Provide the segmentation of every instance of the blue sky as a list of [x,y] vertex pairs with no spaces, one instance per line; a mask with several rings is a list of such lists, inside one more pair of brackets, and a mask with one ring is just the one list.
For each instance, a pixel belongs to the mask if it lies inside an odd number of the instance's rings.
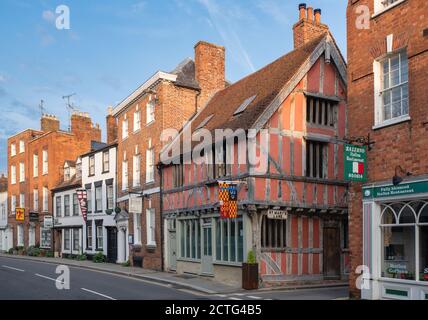
[[[100,123],[105,137],[105,118],[107,106],[116,104],[122,100],[158,70],[170,71],[186,57],[193,57],[193,48],[196,41],[203,40],[226,46],[227,51],[226,72],[228,80],[234,82],[278,58],[293,49],[292,26],[298,19],[298,4],[303,0],[108,0],[77,0],[73,1],[23,0],[0,0],[0,94],[0,172],[6,172],[6,138],[26,128],[39,128],[39,102],[43,98],[48,113],[58,115],[62,124],[62,128],[66,129],[68,115],[62,95],[77,93],[71,100],[79,110],[89,112],[95,122]],[[342,51],[346,57],[346,0],[312,0],[306,2],[314,7],[323,9],[322,20],[329,25]],[[64,4],[70,8],[71,30],[59,30],[55,28],[56,7]]]

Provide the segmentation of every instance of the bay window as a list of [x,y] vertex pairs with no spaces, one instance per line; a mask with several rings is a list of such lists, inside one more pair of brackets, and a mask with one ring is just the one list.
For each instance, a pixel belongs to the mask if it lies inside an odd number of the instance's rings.
[[405,202],[382,204],[381,226],[382,236],[382,252],[381,277],[388,278],[407,280],[428,281],[428,201],[419,201]]

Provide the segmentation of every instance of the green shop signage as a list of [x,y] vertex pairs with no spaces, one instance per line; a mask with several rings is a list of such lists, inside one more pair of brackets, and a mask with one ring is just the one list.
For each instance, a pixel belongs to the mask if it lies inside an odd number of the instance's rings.
[[344,174],[345,180],[359,182],[367,182],[367,149],[368,148],[346,144],[344,146]]
[[417,182],[409,183],[404,183],[397,186],[393,186],[369,187],[363,189],[363,195],[365,199],[376,198],[384,198],[405,196],[409,196],[419,194],[428,193],[428,181],[421,181]]

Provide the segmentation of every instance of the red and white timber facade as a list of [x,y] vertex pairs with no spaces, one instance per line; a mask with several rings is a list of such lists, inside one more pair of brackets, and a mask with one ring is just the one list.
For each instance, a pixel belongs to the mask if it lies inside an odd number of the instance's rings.
[[[251,249],[255,252],[263,285],[290,284],[346,279],[348,274],[349,256],[347,248],[347,184],[344,180],[343,155],[343,141],[346,135],[346,64],[327,26],[320,22],[321,10],[306,9],[306,5],[300,5],[300,20],[294,27],[295,49],[271,64],[214,95],[205,107],[189,123],[193,130],[238,129],[257,130],[257,156],[267,159],[267,170],[247,164],[238,164],[238,143],[234,147],[235,161],[230,165],[197,163],[162,166],[162,190],[165,246],[164,257],[167,270],[213,276],[218,281],[240,284],[242,277],[242,265]],[[233,181],[238,183],[238,219],[220,219],[218,181]],[[268,139],[262,141],[261,130],[268,130]],[[248,105],[238,112],[243,103]]]

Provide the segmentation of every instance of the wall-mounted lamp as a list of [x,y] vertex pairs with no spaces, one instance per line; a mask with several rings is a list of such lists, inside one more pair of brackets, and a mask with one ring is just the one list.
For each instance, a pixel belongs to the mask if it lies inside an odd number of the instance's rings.
[[412,173],[405,170],[400,166],[397,166],[395,169],[395,174],[393,178],[392,177],[392,182],[394,186],[396,186],[403,182],[404,178],[400,175],[398,174],[400,173],[408,177],[413,175],[412,174]]

